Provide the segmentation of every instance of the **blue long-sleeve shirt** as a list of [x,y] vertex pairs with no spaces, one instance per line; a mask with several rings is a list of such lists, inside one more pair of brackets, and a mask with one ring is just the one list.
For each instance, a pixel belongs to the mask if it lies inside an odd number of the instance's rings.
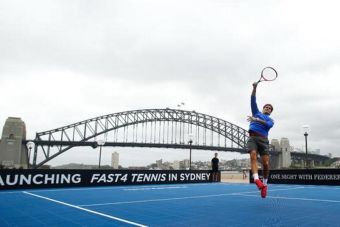
[[252,131],[253,131],[262,135],[268,137],[268,133],[271,127],[272,128],[274,124],[274,121],[267,115],[260,112],[257,106],[256,100],[256,96],[251,96],[251,104],[252,116],[260,119],[265,121],[266,122],[265,124],[255,121],[251,121],[250,123],[249,130]]

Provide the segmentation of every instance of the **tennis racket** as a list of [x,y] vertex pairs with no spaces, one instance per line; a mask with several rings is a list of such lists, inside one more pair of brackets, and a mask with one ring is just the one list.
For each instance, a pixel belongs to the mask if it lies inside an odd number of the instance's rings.
[[261,76],[257,83],[259,83],[263,81],[274,81],[278,76],[278,74],[276,70],[272,67],[265,67],[261,72]]

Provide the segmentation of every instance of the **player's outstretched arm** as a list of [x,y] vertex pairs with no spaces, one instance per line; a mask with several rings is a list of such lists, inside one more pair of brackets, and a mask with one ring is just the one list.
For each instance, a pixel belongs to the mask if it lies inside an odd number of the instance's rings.
[[259,82],[255,82],[251,85],[253,85],[252,95],[251,93],[252,96],[256,96],[256,91],[258,83]]

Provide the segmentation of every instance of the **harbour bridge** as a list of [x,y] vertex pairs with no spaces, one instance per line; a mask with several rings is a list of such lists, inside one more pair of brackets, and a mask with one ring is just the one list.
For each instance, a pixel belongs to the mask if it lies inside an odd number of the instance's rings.
[[164,109],[145,109],[128,111],[110,114],[82,121],[62,127],[42,132],[38,132],[33,142],[35,143],[33,154],[33,168],[38,168],[59,155],[76,146],[91,146],[94,148],[98,146],[142,147],[157,148],[172,148],[204,150],[223,151],[246,153],[245,147],[248,135],[246,130],[236,125],[222,119],[193,111],[166,108]]
[[[28,158],[32,164],[31,168],[39,168],[54,158],[60,155],[74,147],[85,146],[90,146],[94,148],[100,146],[123,147],[137,147],[160,148],[185,149],[205,150],[246,153],[246,142],[248,138],[248,131],[234,124],[217,117],[193,111],[166,108],[164,109],[146,109],[127,111],[115,113],[89,119],[65,126],[50,130],[36,133],[36,137],[33,141],[35,146],[30,148]],[[307,157],[300,153],[296,152],[292,152],[287,159],[284,151],[276,151],[272,146],[270,149],[272,168],[279,168],[286,159],[298,160],[296,161],[302,163]],[[325,160],[325,157],[320,155],[313,156],[307,156],[321,162]],[[33,155],[31,155],[31,148],[33,148]]]

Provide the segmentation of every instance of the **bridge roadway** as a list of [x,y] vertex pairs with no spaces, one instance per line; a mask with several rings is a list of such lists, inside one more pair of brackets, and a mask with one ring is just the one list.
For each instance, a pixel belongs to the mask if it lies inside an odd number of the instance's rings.
[[[192,145],[181,143],[182,144],[150,143],[144,143],[122,142],[104,142],[106,143],[105,144],[101,146],[106,147],[139,147],[160,148],[164,148],[183,149],[204,150],[218,151],[233,152],[237,152],[245,154],[247,153],[246,149],[242,148],[223,147],[219,146],[197,145]],[[53,141],[53,143],[50,141],[39,140],[39,145],[44,146],[70,146],[74,147],[81,146],[89,146],[93,148],[97,148],[99,146],[97,142],[87,141]],[[26,140],[28,141],[23,141],[23,144],[25,144],[31,140]]]

